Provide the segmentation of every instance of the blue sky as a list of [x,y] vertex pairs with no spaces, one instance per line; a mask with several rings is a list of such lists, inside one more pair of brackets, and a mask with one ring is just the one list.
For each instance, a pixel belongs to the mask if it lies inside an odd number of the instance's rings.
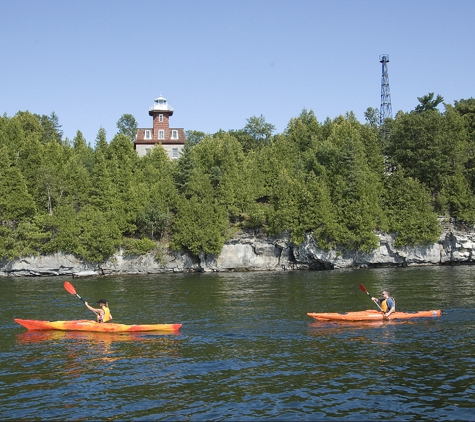
[[432,92],[442,95],[447,103],[475,96],[475,1],[471,0],[377,0],[115,0],[0,0],[0,112],[10,117],[21,111],[43,114],[56,113],[65,136],[72,140],[79,129],[90,144],[94,145],[98,130],[103,126],[109,140],[115,135],[119,118],[126,113],[132,114],[140,127],[152,127],[148,108],[161,93],[175,110],[169,125],[211,133],[221,130],[242,129],[250,117],[263,115],[280,133],[285,129],[290,119],[299,115],[303,109],[312,110],[320,122],[352,110],[362,123],[367,107],[379,108],[381,99],[381,66],[378,55],[389,54],[390,60],[388,66],[393,115],[399,110],[410,111],[418,104],[417,98]]

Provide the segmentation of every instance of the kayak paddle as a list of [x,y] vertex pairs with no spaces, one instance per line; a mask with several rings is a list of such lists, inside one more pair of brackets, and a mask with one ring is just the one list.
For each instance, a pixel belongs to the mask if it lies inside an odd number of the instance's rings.
[[[372,298],[372,297],[366,289],[362,284],[359,284],[360,289],[364,292],[371,298]],[[380,305],[379,304],[375,302],[379,309],[383,312],[384,312]]]
[[82,297],[77,294],[75,289],[73,285],[67,281],[65,281],[64,286],[65,289],[71,294],[75,295],[85,303],[85,301]]

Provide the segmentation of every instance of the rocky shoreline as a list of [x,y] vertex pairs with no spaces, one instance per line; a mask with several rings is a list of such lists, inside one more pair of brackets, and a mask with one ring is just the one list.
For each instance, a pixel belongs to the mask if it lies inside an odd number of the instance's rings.
[[460,230],[451,225],[444,227],[438,242],[427,246],[395,248],[393,235],[379,233],[379,248],[370,253],[345,250],[335,250],[325,251],[319,248],[311,235],[307,236],[305,242],[299,245],[294,245],[286,234],[275,237],[259,235],[251,231],[243,232],[227,242],[219,255],[202,254],[198,257],[170,251],[158,261],[150,254],[139,256],[125,256],[121,250],[108,261],[101,263],[92,263],[81,260],[73,255],[60,253],[46,256],[32,256],[10,261],[0,260],[0,277],[31,276],[64,276],[77,277],[134,274],[147,274],[191,272],[263,271],[304,270],[323,270],[361,268],[434,265],[475,264],[475,230]]

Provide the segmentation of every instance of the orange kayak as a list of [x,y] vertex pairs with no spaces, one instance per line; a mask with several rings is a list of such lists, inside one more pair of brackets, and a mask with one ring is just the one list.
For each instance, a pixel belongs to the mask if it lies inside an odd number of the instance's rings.
[[[365,310],[365,311],[338,313],[307,313],[307,315],[321,321],[379,321],[388,320],[383,317],[383,313],[381,311],[373,310]],[[390,320],[401,319],[405,319],[425,317],[437,317],[442,314],[441,310],[430,310],[428,311],[402,312],[395,312],[390,315]]]
[[50,330],[73,331],[104,332],[110,332],[114,333],[123,332],[141,332],[152,331],[173,332],[177,332],[182,325],[183,324],[157,324],[135,325],[130,325],[114,323],[99,323],[94,321],[88,320],[58,321],[24,320],[26,319],[14,319],[14,321],[23,326],[29,330]]

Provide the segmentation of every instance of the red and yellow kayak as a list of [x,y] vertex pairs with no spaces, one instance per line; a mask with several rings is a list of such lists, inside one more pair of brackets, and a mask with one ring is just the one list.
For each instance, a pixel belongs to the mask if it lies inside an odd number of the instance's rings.
[[[382,321],[387,320],[381,311],[375,310],[365,310],[365,311],[338,313],[307,313],[307,315],[314,318],[318,321],[346,321],[350,322],[355,321]],[[389,318],[390,320],[401,319],[405,319],[425,317],[437,317],[442,314],[441,310],[431,310],[427,311],[403,312],[395,312],[391,314]]]
[[23,319],[15,319],[13,320],[29,330],[50,330],[73,331],[102,332],[120,333],[131,332],[162,331],[160,332],[177,332],[182,325],[183,324],[156,324],[134,325],[130,325],[114,323],[99,323],[94,321],[88,320],[58,321],[27,320]]

